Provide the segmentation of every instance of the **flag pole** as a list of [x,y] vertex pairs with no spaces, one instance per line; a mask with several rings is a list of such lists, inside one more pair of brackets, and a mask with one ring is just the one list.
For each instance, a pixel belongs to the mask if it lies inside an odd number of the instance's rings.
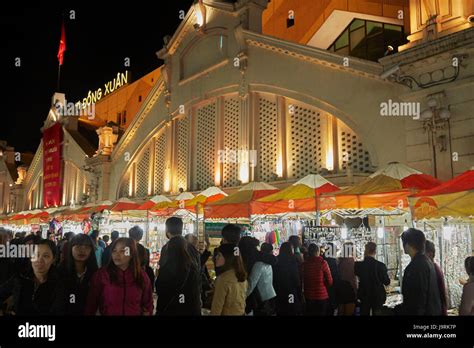
[[60,92],[59,87],[60,89],[60,75],[61,69],[61,65],[59,62],[58,67],[58,71],[57,86],[57,92]]

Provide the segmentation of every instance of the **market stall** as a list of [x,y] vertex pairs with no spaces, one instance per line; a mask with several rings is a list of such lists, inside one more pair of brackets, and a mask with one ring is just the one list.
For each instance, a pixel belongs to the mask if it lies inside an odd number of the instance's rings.
[[303,227],[309,220],[315,219],[320,221],[320,214],[319,203],[321,194],[338,191],[339,188],[321,176],[316,174],[310,174],[301,179],[284,189],[278,192],[259,199],[251,203],[252,207],[252,230],[260,239],[272,244],[277,248],[292,235],[302,235]]
[[210,223],[216,223],[229,222],[245,225],[249,225],[253,214],[252,203],[259,199],[279,191],[276,187],[262,182],[251,182],[232,194],[217,201],[209,203],[204,205],[204,217],[207,224],[205,225],[211,227]]
[[[425,232],[427,239],[433,241],[437,250],[435,261],[439,263],[445,276],[450,308],[455,308],[459,306],[462,289],[459,279],[466,277],[464,266],[464,259],[472,254],[473,243],[472,236],[474,217],[474,170],[469,170],[456,177],[434,188],[417,193],[409,198],[413,214],[417,227]],[[403,261],[403,268],[409,261],[406,257]]]

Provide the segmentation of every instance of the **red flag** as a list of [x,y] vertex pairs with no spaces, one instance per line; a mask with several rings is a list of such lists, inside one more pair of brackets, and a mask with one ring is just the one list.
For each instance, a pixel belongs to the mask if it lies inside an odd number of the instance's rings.
[[65,26],[63,21],[62,25],[61,36],[59,48],[57,56],[59,61],[59,65],[62,65],[63,63],[64,52],[66,51],[66,45],[65,30]]

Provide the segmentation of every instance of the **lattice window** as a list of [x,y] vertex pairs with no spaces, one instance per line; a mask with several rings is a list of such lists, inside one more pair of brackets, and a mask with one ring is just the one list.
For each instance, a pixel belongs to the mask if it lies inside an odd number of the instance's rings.
[[177,128],[178,126],[177,135],[177,147],[178,145],[177,154],[177,187],[181,188],[185,191],[187,190],[188,176],[188,165],[189,143],[190,132],[189,121],[189,117],[185,117],[177,121]]
[[370,172],[370,160],[368,151],[366,151],[360,139],[351,129],[341,122],[339,120],[338,125],[339,153],[340,167],[343,171],[350,167],[353,172],[365,173]]
[[297,105],[294,105],[294,112],[290,116],[290,126],[291,136],[290,145],[291,151],[290,155],[291,161],[291,171],[293,178],[301,178],[312,173],[318,173],[322,167],[322,151],[321,130],[320,113],[317,109],[309,108]]
[[82,173],[78,171],[77,173],[76,190],[75,189],[76,194],[75,201],[76,203],[80,203],[82,200],[84,191],[83,193],[83,191],[85,178],[83,174]]
[[197,156],[196,161],[197,165],[196,172],[196,181],[197,189],[202,190],[214,185],[214,171],[216,156],[215,135],[216,137],[216,106],[214,102],[197,110],[197,140],[196,144],[197,148]]
[[147,147],[143,152],[141,157],[137,164],[136,175],[137,181],[136,196],[139,197],[144,197],[148,195],[149,174],[150,156],[150,147]]
[[277,110],[276,101],[261,97],[259,103],[259,137],[260,141],[259,148],[259,158],[258,163],[260,164],[259,181],[269,182],[274,180],[274,173],[276,172],[277,154]]
[[[238,151],[239,124],[240,102],[238,98],[227,98],[224,103],[224,149],[220,149],[223,150],[228,149],[232,151]],[[225,187],[238,186],[238,163],[229,163],[232,161],[227,161],[223,166],[223,186]]]
[[166,132],[164,131],[156,138],[155,145],[155,150],[154,173],[154,190],[155,194],[160,194],[163,192],[164,178],[165,167],[166,155]]
[[119,193],[119,198],[126,197],[130,196],[129,195],[130,183],[130,171],[128,171],[123,178],[120,186]]

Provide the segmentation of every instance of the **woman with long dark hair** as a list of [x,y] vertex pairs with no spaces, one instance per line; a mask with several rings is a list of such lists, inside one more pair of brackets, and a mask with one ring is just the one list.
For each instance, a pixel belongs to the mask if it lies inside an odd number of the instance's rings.
[[215,282],[215,287],[211,310],[211,315],[245,315],[247,283],[247,274],[245,270],[238,246],[234,244],[222,244],[218,249],[216,260],[216,266],[220,268],[221,272]]
[[152,314],[153,308],[153,304],[151,283],[147,275],[141,268],[135,241],[130,238],[119,238],[112,245],[112,258],[108,265],[100,269],[93,275],[89,292],[85,313],[87,315],[94,315],[98,310],[101,315],[148,315]]
[[173,236],[167,244],[166,255],[166,259],[160,266],[158,275],[155,284],[158,297],[156,315],[201,315],[200,282],[200,275],[199,266],[194,259],[188,250],[187,241],[181,236]]
[[277,256],[278,262],[273,267],[273,283],[275,291],[277,295],[276,302],[276,307],[277,315],[298,315],[302,314],[302,308],[301,301],[302,297],[301,280],[299,272],[299,267],[297,259],[294,253],[294,248],[290,242],[285,242],[280,246],[279,255]]
[[19,315],[60,315],[64,314],[64,289],[59,279],[54,263],[57,253],[56,245],[50,240],[43,239],[36,242],[34,249],[35,253],[31,258],[30,264],[25,272],[12,277],[0,287],[0,304],[4,302],[8,297],[13,296],[13,307],[12,314]]
[[94,251],[95,247],[91,238],[85,234],[77,234],[68,243],[67,253],[62,264],[60,265],[59,272],[64,285],[66,298],[66,315],[83,315],[84,313],[92,275],[97,271],[98,267],[96,257]]

